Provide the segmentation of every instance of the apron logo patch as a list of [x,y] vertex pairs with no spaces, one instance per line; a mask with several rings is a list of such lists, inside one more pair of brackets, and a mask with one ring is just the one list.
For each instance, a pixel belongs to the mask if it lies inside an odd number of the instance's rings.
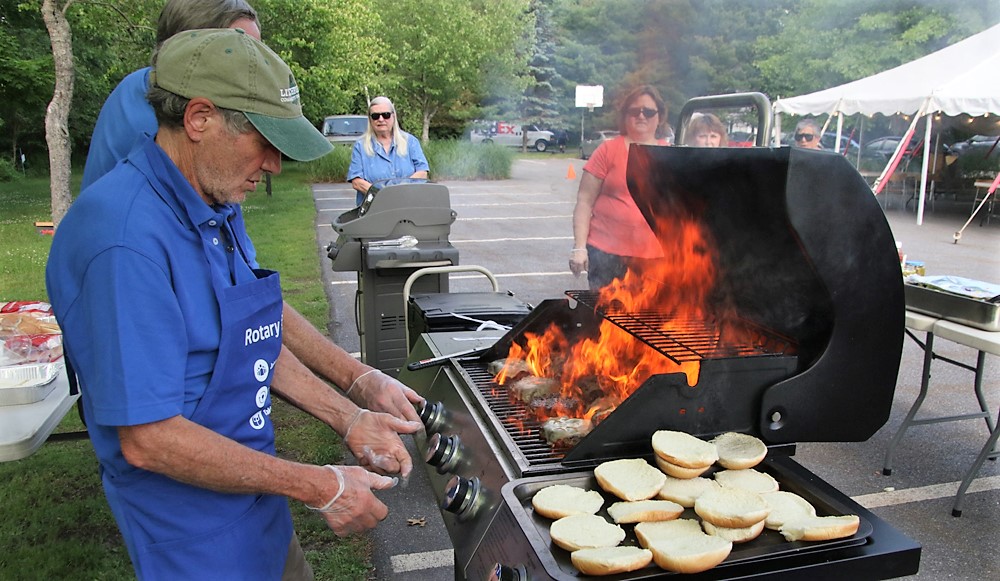
[[254,376],[258,382],[265,382],[268,378],[270,367],[268,363],[263,359],[259,359],[254,362]]
[[265,415],[263,411],[259,411],[249,418],[249,423],[252,428],[256,430],[261,430],[265,425]]
[[269,390],[268,386],[263,386],[258,389],[256,396],[256,403],[258,408],[263,408],[266,403],[268,395]]
[[281,319],[277,321],[266,325],[261,325],[256,328],[247,328],[245,331],[245,347],[267,339],[276,338],[280,336]]

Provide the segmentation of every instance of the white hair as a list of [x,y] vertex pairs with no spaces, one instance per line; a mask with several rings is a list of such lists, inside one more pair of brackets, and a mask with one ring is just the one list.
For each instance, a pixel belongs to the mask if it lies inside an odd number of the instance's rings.
[[398,154],[402,156],[406,156],[408,152],[407,140],[398,124],[398,115],[392,101],[383,96],[378,96],[369,101],[368,110],[369,115],[367,128],[361,139],[365,153],[369,156],[375,156],[374,148],[375,134],[373,128],[373,122],[370,116],[372,106],[377,105],[388,105],[393,114],[392,119],[392,138]]

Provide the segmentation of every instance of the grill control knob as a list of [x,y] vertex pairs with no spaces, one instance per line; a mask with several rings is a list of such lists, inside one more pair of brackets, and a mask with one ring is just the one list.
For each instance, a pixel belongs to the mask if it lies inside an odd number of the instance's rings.
[[428,440],[425,455],[425,460],[427,464],[436,467],[439,474],[444,474],[452,470],[457,463],[460,441],[458,435],[448,436],[443,436],[439,433],[434,433]]
[[425,401],[420,408],[418,412],[428,434],[438,432],[443,425],[444,415],[444,405],[440,402],[435,402]]
[[491,570],[489,575],[486,581],[527,581],[528,577],[525,568],[519,565],[515,567],[506,566],[499,563],[495,563]]
[[469,479],[456,475],[451,478],[446,486],[445,497],[441,503],[441,509],[456,514],[461,521],[471,516],[482,485],[477,477]]

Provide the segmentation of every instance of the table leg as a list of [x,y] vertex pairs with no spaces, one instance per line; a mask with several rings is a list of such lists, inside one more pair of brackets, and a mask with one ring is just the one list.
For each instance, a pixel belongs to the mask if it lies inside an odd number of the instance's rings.
[[922,369],[920,392],[893,438],[887,450],[884,462],[883,475],[892,475],[892,461],[896,447],[903,437],[906,431],[914,422],[914,418],[928,393],[931,365],[934,357],[933,346],[934,335],[930,332],[926,333],[925,343],[921,343],[907,328],[906,333],[924,349],[924,357]]
[[[978,473],[981,467],[988,457],[994,459],[1000,456],[1000,452],[993,451],[1000,437],[1000,429],[993,429],[989,438],[983,447],[978,456],[963,480],[958,490],[952,512],[952,516],[957,517],[961,517],[962,513],[962,505],[965,493]],[[996,422],[1000,423],[1000,414]]]

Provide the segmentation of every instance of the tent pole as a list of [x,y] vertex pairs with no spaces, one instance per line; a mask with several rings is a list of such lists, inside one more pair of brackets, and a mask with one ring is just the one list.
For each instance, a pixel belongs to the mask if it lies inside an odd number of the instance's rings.
[[[841,137],[843,133],[843,125],[844,115],[841,113],[837,113],[837,128],[835,142],[834,146],[837,153],[840,154],[841,152],[839,148],[841,141]],[[844,153],[845,157],[847,152],[845,149]]]
[[917,225],[922,225],[925,203],[925,199],[927,184],[928,169],[930,157],[930,149],[929,145],[931,140],[933,117],[934,111],[928,111],[925,116],[926,120],[921,176],[920,189],[918,201]]

